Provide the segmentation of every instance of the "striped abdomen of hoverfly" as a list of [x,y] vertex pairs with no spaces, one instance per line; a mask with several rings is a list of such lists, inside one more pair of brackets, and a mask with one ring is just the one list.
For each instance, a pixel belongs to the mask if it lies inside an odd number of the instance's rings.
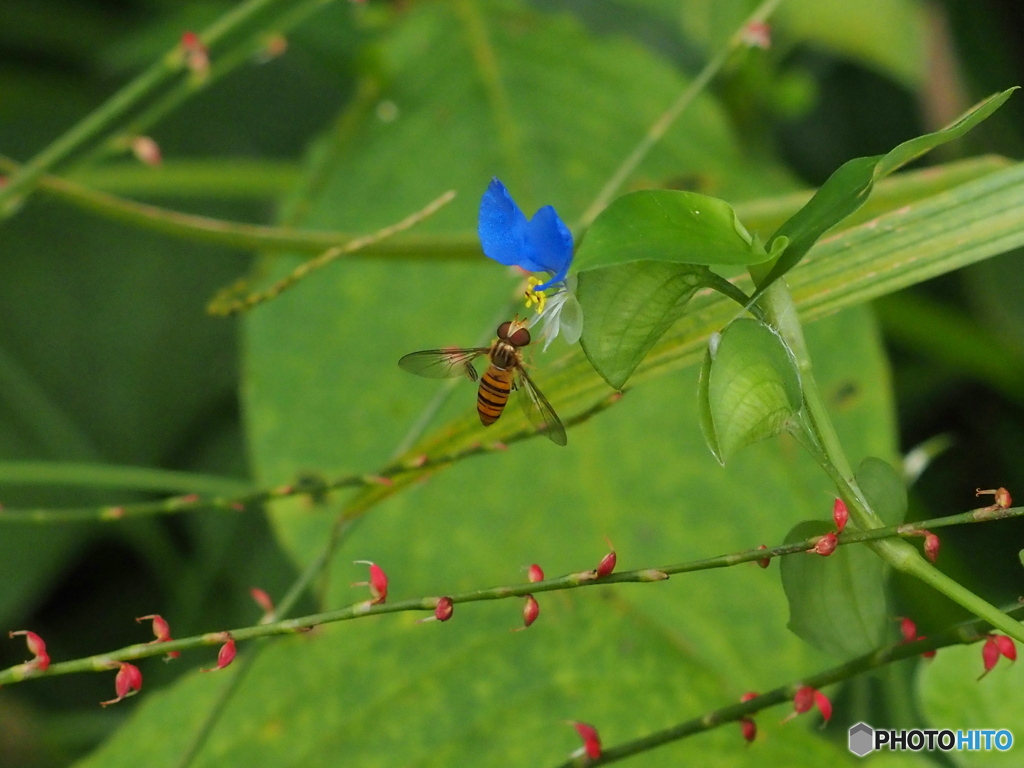
[[521,354],[516,347],[500,339],[492,347],[489,353],[490,364],[481,378],[477,399],[477,410],[483,425],[488,426],[494,423],[501,415],[508,401],[513,384],[515,369],[520,361]]

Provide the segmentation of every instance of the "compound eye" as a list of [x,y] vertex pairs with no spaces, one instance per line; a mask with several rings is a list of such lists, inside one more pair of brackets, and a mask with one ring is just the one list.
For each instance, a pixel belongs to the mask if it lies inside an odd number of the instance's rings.
[[503,340],[508,340],[508,333],[511,325],[511,321],[505,321],[498,327],[497,331],[497,335],[499,339]]
[[531,341],[531,337],[529,331],[525,328],[518,328],[508,339],[509,343],[516,347],[523,347],[529,345]]

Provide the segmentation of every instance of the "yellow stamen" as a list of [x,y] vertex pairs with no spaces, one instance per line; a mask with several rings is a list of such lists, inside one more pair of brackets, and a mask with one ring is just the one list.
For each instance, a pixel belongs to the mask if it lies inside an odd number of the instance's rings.
[[539,285],[544,281],[532,276],[527,280],[527,288],[525,292],[526,307],[529,308],[536,304],[536,312],[539,314],[543,312],[546,304],[547,295],[542,292],[537,292],[532,289]]

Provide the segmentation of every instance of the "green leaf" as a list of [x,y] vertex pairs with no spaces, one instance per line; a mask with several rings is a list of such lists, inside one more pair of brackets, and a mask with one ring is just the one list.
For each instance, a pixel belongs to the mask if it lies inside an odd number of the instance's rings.
[[765,325],[751,319],[739,319],[729,325],[722,334],[716,349],[713,341],[705,357],[698,392],[702,425],[708,445],[717,459],[723,464],[741,448],[780,433],[790,418],[798,412],[803,402],[799,378],[792,356],[780,337]]
[[577,297],[583,309],[584,322],[581,345],[591,363],[611,386],[618,389],[622,387],[650,349],[664,333],[683,313],[687,304],[697,290],[714,278],[707,266],[646,261],[616,266],[582,273],[578,280]]
[[863,492],[872,508],[888,526],[902,523],[908,507],[908,497],[905,483],[899,473],[888,463],[881,459],[869,456],[862,461],[855,474],[857,484]]
[[[850,658],[866,653],[879,646],[884,638],[888,613],[885,593],[883,561],[863,545],[839,546],[829,557],[812,553],[792,555],[779,559],[782,581],[790,609],[789,629],[815,647],[840,658]],[[793,542],[834,531],[834,526],[823,521],[805,521],[793,528],[786,537],[786,542]]]
[[760,295],[773,282],[797,265],[823,234],[862,206],[876,182],[905,164],[919,157],[935,147],[962,136],[998,109],[1017,88],[1011,88],[981,101],[944,129],[917,137],[901,144],[885,155],[858,158],[848,161],[830,176],[807,205],[781,226],[771,238],[789,237],[789,247],[762,282],[756,295]]
[[982,643],[942,648],[932,660],[920,666],[917,686],[922,712],[929,726],[941,729],[1008,729],[1014,734],[1015,746],[1007,751],[953,751],[946,754],[958,768],[969,768],[995,766],[1018,766],[1020,762],[1019,740],[1024,729],[1024,700],[1020,695],[1024,682],[1024,663],[1011,663],[1003,657],[991,672],[982,679],[977,679],[983,670],[981,651]]
[[587,232],[574,258],[574,270],[581,272],[632,262],[654,260],[692,265],[730,264],[739,265],[759,263],[769,258],[763,248],[755,245],[750,235],[739,221],[734,210],[722,200],[693,192],[666,190],[646,190],[626,194],[613,201],[597,218]]

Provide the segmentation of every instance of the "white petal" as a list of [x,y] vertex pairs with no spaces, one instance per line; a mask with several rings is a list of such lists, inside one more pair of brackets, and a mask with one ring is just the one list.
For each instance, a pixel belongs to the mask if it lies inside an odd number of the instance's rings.
[[581,306],[573,293],[567,292],[559,314],[559,328],[564,340],[571,345],[577,343],[582,335],[583,323],[583,312]]

